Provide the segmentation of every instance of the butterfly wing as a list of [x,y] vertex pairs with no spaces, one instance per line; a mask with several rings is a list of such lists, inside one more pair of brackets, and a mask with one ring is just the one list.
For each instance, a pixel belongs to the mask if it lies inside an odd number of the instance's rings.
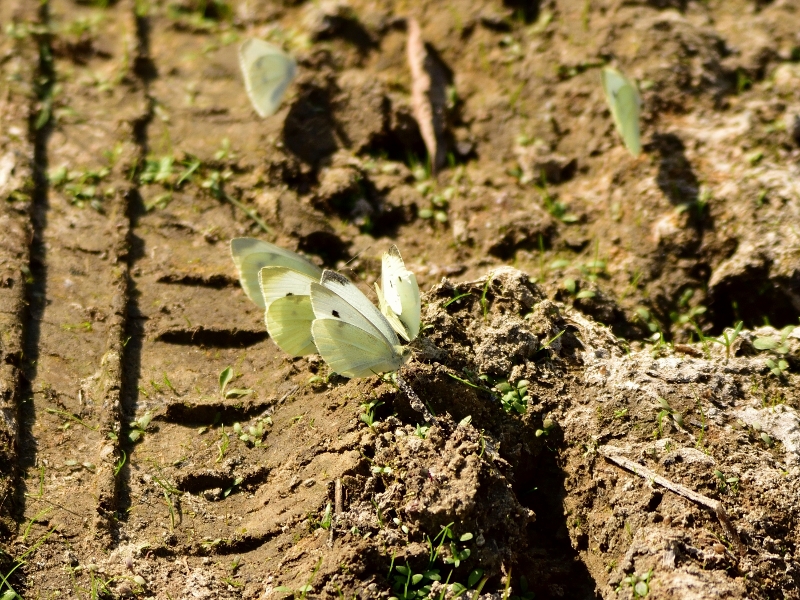
[[410,341],[408,337],[408,333],[405,326],[395,312],[389,306],[386,300],[383,292],[377,283],[374,285],[378,299],[380,311],[389,322],[396,333],[406,341]]
[[[403,330],[398,330],[390,317],[389,320],[397,331],[404,339],[412,340],[417,337],[420,327],[420,313],[421,309],[419,288],[414,274],[406,268],[397,247],[393,245],[388,252],[383,255],[382,264],[382,283],[386,306],[391,309],[403,326]],[[385,315],[386,311],[382,306],[381,310]]]
[[310,284],[319,280],[319,277],[313,277],[307,273],[299,272],[287,267],[279,266],[269,266],[261,269],[258,274],[262,298],[267,309],[277,299],[288,296],[308,296],[310,292]]
[[283,351],[292,356],[302,356],[316,353],[317,349],[312,336],[311,327],[315,318],[309,295],[290,295],[275,299],[269,306],[265,315],[266,326],[271,338]]
[[284,94],[296,74],[296,63],[293,58],[274,45],[259,39],[246,39],[240,47],[239,54],[240,67],[244,77],[246,91],[256,112],[263,118],[274,114],[277,110]]
[[641,152],[640,123],[641,98],[635,85],[616,69],[608,67],[603,69],[601,76],[604,91],[617,129],[630,153],[636,158]]
[[618,92],[617,96],[619,119],[617,125],[625,144],[629,151],[634,157],[638,157],[641,152],[640,125],[640,98],[637,91],[633,85],[623,86]]
[[249,299],[261,308],[266,310],[266,304],[262,295],[259,279],[259,273],[262,268],[269,266],[282,266],[307,275],[318,282],[323,271],[298,254],[270,243],[253,238],[234,238],[231,242],[231,255],[238,272],[241,285]]
[[348,279],[335,271],[324,270],[319,284],[312,284],[311,288],[312,304],[317,318],[337,319],[354,325],[377,337],[384,337],[391,346],[399,346],[399,339],[388,321],[368,298]]
[[336,319],[316,319],[312,324],[311,328],[314,342],[320,354],[333,371],[349,378],[369,376],[378,373],[396,371],[410,358],[410,350],[406,347],[398,346],[392,347],[383,337],[378,337],[352,324]]

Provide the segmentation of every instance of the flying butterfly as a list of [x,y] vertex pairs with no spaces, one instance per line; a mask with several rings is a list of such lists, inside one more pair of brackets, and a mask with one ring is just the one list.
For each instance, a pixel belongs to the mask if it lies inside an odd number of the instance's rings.
[[640,113],[642,101],[636,85],[619,71],[611,67],[605,67],[600,74],[603,88],[616,128],[632,156],[638,157],[642,151],[640,135]]
[[255,110],[262,118],[270,116],[276,112],[287,89],[296,75],[297,65],[295,59],[273,44],[259,39],[249,38],[242,43],[239,50],[239,61],[244,80],[247,93]]

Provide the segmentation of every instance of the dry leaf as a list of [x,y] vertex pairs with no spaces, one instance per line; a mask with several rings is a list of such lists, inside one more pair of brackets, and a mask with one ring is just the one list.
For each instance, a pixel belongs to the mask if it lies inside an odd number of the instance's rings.
[[408,34],[407,49],[407,56],[412,78],[411,97],[413,114],[418,124],[420,132],[429,154],[432,171],[435,172],[441,163],[441,149],[438,141],[441,135],[442,126],[442,120],[435,110],[432,100],[433,87],[428,54],[422,36],[421,29],[418,22],[410,17],[407,21]]

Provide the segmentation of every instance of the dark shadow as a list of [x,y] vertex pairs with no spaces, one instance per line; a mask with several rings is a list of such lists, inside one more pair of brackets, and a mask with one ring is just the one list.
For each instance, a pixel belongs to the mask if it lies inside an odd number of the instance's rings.
[[356,13],[351,10],[346,10],[341,14],[324,15],[324,30],[317,34],[314,39],[318,41],[334,39],[338,38],[354,46],[362,57],[366,55],[371,51],[379,47],[379,42],[358,20]]
[[135,17],[137,45],[132,67],[133,74],[141,80],[146,85],[158,76],[157,69],[150,56],[150,23],[148,17],[136,15]]
[[[138,388],[141,375],[141,360],[146,318],[141,312],[138,301],[140,294],[133,278],[129,276],[128,285],[124,338],[127,342],[124,347],[121,369],[120,413],[121,425],[119,448],[125,453],[126,460],[117,477],[116,502],[117,519],[121,522],[126,521],[131,504],[130,481],[131,476],[130,463],[135,446],[129,439],[130,430],[129,423],[135,420],[139,394]],[[128,264],[130,270],[135,262],[144,256],[144,241],[133,233],[136,223],[145,210],[142,199],[137,190],[131,190],[128,199],[128,207],[131,232],[128,237]]]
[[[47,175],[49,169],[48,144],[53,131],[53,126],[50,112],[56,77],[52,57],[52,36],[45,27],[45,31],[34,36],[40,50],[38,68],[34,78],[36,95],[40,105],[39,110],[32,109],[29,124],[29,134],[33,141],[33,188],[30,213],[32,232],[29,261],[30,274],[25,290],[28,309],[23,322],[23,349],[24,357],[16,396],[18,403],[18,434],[17,438],[18,456],[16,472],[14,476],[16,494],[14,512],[18,519],[24,518],[26,503],[25,494],[26,490],[25,473],[36,466],[38,447],[32,428],[36,417],[34,404],[32,382],[37,378],[42,316],[47,302],[47,249],[44,238],[48,220],[50,187]],[[39,21],[46,24],[50,22],[49,5],[43,2],[39,9]]]
[[797,325],[798,308],[795,301],[800,293],[800,286],[796,280],[770,278],[768,265],[761,265],[744,269],[735,275],[718,283],[709,291],[708,302],[709,315],[712,325],[710,335],[720,335],[726,327],[731,327],[738,321],[743,321],[745,329],[751,329],[769,324],[779,329],[788,325]]
[[690,163],[685,155],[685,147],[682,141],[675,135],[671,133],[662,134],[658,133],[653,135],[652,140],[647,146],[648,152],[656,152],[660,155],[659,170],[656,180],[659,187],[674,206],[696,204],[699,196],[700,185]]
[[348,245],[339,237],[336,234],[323,231],[317,231],[300,238],[298,245],[298,249],[303,252],[320,256],[326,265],[336,265],[339,260],[343,260],[349,258]]
[[334,135],[335,125],[332,116],[328,92],[324,89],[312,84],[308,84],[298,91],[298,98],[293,104],[285,120],[283,131],[283,140],[286,148],[300,160],[315,167],[323,159],[336,151],[338,146]]
[[[557,598],[553,590],[563,590],[566,597],[578,600],[594,600],[600,598],[595,583],[586,566],[580,559],[579,550],[585,550],[589,540],[579,540],[579,546],[576,550],[572,545],[564,512],[564,501],[567,496],[564,471],[558,463],[560,454],[556,449],[562,441],[557,434],[551,433],[551,438],[537,457],[530,457],[528,469],[517,468],[514,489],[521,504],[534,511],[537,520],[528,526],[528,546],[518,566],[518,573],[527,575],[528,587],[538,599]],[[519,581],[514,581],[518,590]]]
[[540,0],[503,0],[504,6],[511,9],[514,14],[514,18],[524,21],[524,23],[529,24],[534,22],[538,19],[540,11]]

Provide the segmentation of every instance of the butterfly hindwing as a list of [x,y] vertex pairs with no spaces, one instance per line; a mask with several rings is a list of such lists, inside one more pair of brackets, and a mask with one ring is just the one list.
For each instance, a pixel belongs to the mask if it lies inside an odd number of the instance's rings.
[[311,327],[315,318],[309,295],[289,295],[274,300],[270,305],[265,314],[265,322],[271,338],[283,351],[292,356],[302,356],[316,353],[317,349],[312,336]]
[[319,276],[313,277],[306,273],[300,272],[287,267],[279,266],[270,266],[262,268],[259,272],[259,280],[262,297],[268,309],[271,303],[279,298],[287,296],[308,296],[310,292],[310,284],[319,280]]
[[312,283],[310,287],[311,304],[316,318],[312,324],[312,335],[318,351],[328,365],[336,372],[348,377],[361,377],[380,372],[397,370],[410,356],[410,349],[399,345],[399,339],[389,323],[381,313],[354,284],[340,274],[325,270],[319,283]]
[[312,303],[317,318],[332,318],[339,319],[354,325],[377,336],[382,336],[393,346],[399,345],[399,339],[389,323],[374,304],[348,279],[342,275],[333,271],[325,270],[318,285],[314,284],[311,289]]

